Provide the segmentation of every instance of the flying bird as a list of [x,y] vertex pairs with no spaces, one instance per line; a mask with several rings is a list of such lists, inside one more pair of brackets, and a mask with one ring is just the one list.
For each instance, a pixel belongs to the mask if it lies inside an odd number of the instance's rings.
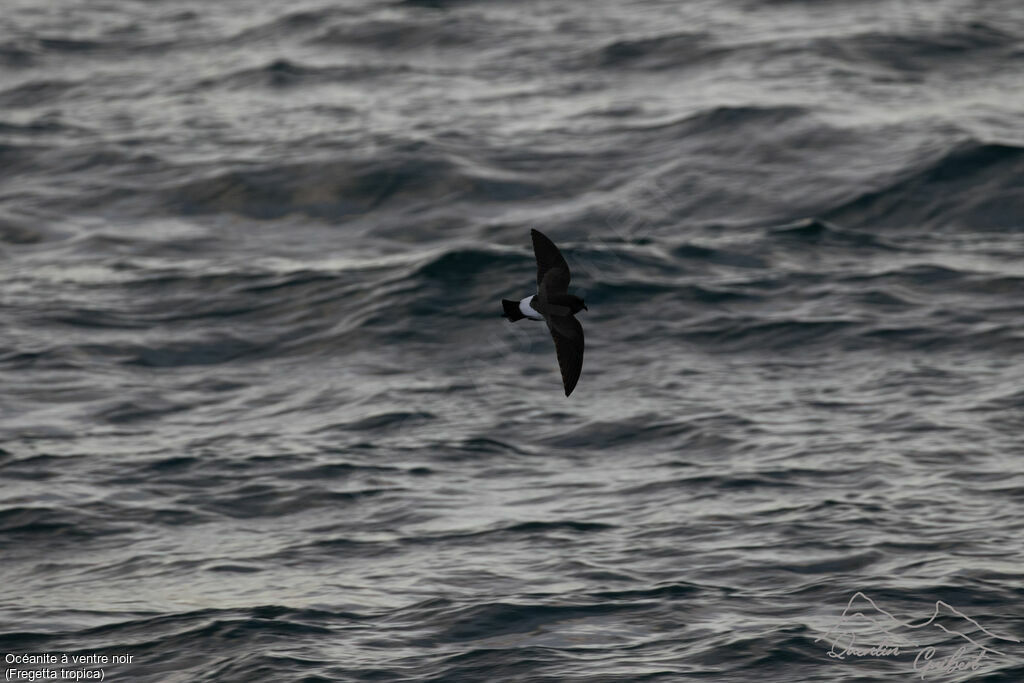
[[511,322],[527,319],[545,322],[554,340],[555,348],[566,397],[572,393],[580,377],[584,351],[584,336],[581,324],[573,315],[581,310],[588,310],[582,298],[567,293],[571,275],[565,259],[552,241],[542,233],[534,229],[531,234],[537,266],[537,294],[525,297],[518,302],[502,299],[503,315]]

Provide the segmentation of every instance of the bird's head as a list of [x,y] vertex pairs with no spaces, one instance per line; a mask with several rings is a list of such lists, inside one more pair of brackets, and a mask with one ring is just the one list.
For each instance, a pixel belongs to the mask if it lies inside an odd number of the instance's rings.
[[574,295],[570,295],[571,299],[570,303],[570,307],[571,311],[575,314],[581,310],[588,310],[586,305],[583,299]]

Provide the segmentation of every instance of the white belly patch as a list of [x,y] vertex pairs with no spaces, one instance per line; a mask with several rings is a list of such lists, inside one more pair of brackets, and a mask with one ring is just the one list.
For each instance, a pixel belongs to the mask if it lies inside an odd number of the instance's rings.
[[530,302],[533,298],[533,295],[523,298],[519,303],[519,308],[521,313],[528,318],[535,320],[543,320],[543,316],[536,311],[530,306]]

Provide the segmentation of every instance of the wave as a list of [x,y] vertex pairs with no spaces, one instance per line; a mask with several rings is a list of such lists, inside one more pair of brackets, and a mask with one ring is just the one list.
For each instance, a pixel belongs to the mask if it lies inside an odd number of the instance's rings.
[[321,85],[342,84],[361,80],[368,81],[406,71],[408,67],[367,63],[350,65],[323,67],[313,67],[285,59],[277,59],[263,66],[235,71],[227,74],[198,81],[193,85],[197,89],[240,89],[257,87],[276,89],[307,87],[316,87]]
[[1012,180],[1024,171],[1024,147],[997,143],[985,143],[972,139],[962,141],[933,160],[920,163],[903,171],[883,187],[863,194],[824,213],[824,218],[841,224],[872,229],[901,228],[930,229],[1013,230],[1022,228],[1019,216],[1024,215],[1024,191]]
[[968,67],[983,63],[989,63],[1001,56],[1010,57],[1019,43],[1019,37],[981,20],[948,25],[940,30],[884,33],[868,31],[849,36],[821,38],[813,41],[811,50],[824,56],[841,60],[862,69],[871,65],[887,70],[902,79],[910,79],[921,73],[938,68],[951,69],[959,64]]
[[307,9],[286,12],[267,21],[262,22],[257,25],[248,27],[236,33],[228,40],[232,43],[241,44],[252,42],[257,43],[272,39],[284,39],[296,36],[300,36],[319,30],[322,25],[339,17],[343,18],[349,15],[350,10],[340,7],[329,7],[331,8]]
[[508,202],[542,195],[545,189],[535,183],[512,174],[470,169],[456,160],[439,155],[403,154],[397,150],[392,155],[357,161],[328,161],[281,164],[270,168],[224,171],[201,179],[189,180],[164,192],[166,205],[186,215],[210,213],[232,213],[265,220],[296,214],[334,220],[396,205],[409,210],[445,202]]
[[27,108],[54,103],[60,101],[77,89],[83,87],[83,83],[66,80],[32,80],[11,88],[0,90],[0,106],[7,108]]
[[[29,225],[27,221],[10,217],[0,216],[0,243],[16,245],[29,245],[38,244],[54,238],[53,234],[44,229]],[[0,147],[0,159],[3,159],[3,151]]]
[[72,545],[85,539],[95,539],[113,534],[125,533],[129,528],[127,525],[109,520],[105,521],[97,516],[82,513],[62,507],[24,506],[0,507],[0,527],[4,540],[0,542],[0,547],[13,548],[23,544],[33,544],[37,538],[45,538],[56,545]]
[[348,49],[354,47],[371,48],[389,55],[410,51],[458,48],[476,45],[486,40],[488,25],[486,16],[479,17],[470,28],[462,19],[451,17],[435,17],[427,15],[417,19],[407,18],[392,20],[361,20],[333,26],[321,32],[310,40],[310,44],[329,47],[336,46]]
[[[69,304],[34,315],[37,323],[75,336],[28,348],[4,348],[0,362],[10,367],[76,367],[91,360],[139,368],[178,368],[225,365],[285,358],[328,358],[372,345],[384,349],[399,343],[407,352],[426,353],[432,344],[458,342],[491,363],[508,344],[530,355],[548,350],[546,345],[515,338],[494,346],[505,330],[497,303],[502,297],[520,296],[532,287],[534,260],[528,248],[456,245],[417,255],[366,261],[351,259],[282,269],[245,265],[212,272],[190,269],[117,269],[73,281],[92,292],[92,306]],[[975,272],[947,263],[930,263],[921,251],[889,236],[820,219],[809,219],[748,231],[743,241],[612,243],[562,242],[575,268],[574,289],[589,301],[592,316],[656,316],[658,322],[639,330],[614,325],[602,334],[631,343],[675,340],[720,353],[895,347],[961,348],[977,342],[1012,351],[1020,345],[1015,339],[1019,325],[1003,298],[1021,279],[1001,272]],[[158,401],[151,406],[110,404],[98,417],[109,423],[128,423],[172,413],[179,408]],[[839,257],[874,260],[872,271],[828,273],[828,260]],[[807,290],[815,292],[814,314],[792,308]],[[126,306],[119,293],[131,287],[136,303]],[[954,290],[974,297],[968,304],[954,303]],[[201,323],[203,329],[172,331],[180,325]],[[10,243],[32,238],[13,231]],[[164,302],[155,307],[149,295],[159,294]],[[398,411],[403,419],[415,412]]]
[[719,57],[729,50],[717,44],[709,34],[701,32],[680,32],[643,38],[620,39],[602,46],[588,61],[587,66],[594,66],[602,68],[624,68],[656,71],[666,69],[691,67],[712,58]]
[[446,249],[426,260],[408,275],[410,277],[444,284],[459,285],[502,272],[525,267],[528,272],[531,266],[535,267],[532,254],[524,250],[517,254],[491,249],[459,248]]
[[778,241],[789,240],[809,245],[887,251],[903,251],[900,247],[890,244],[880,236],[869,232],[853,230],[814,218],[808,218],[791,224],[769,228],[769,235]]
[[715,136],[719,134],[732,135],[744,128],[754,128],[753,137],[770,137],[778,134],[778,127],[810,118],[810,109],[796,105],[761,105],[727,106],[723,105],[708,108],[666,121],[643,125],[622,126],[612,129],[616,132],[641,134],[660,144],[670,140],[690,138],[712,146],[729,142]]
[[35,54],[32,49],[15,41],[11,42],[0,42],[0,64],[13,69],[20,69],[32,66],[36,63],[36,59]]

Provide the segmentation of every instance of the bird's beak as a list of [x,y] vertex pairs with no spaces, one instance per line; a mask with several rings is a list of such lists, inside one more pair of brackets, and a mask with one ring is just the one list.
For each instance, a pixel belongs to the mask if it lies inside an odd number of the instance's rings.
[[585,304],[583,306],[583,310],[589,310]]

